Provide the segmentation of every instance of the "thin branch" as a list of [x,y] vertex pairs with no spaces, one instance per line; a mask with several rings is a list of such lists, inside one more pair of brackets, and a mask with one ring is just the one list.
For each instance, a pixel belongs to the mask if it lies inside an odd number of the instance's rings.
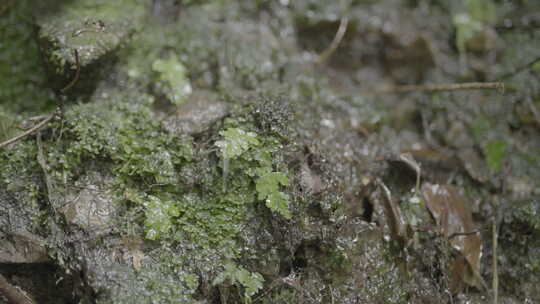
[[74,78],[63,88],[60,90],[63,94],[64,93],[72,87],[73,87],[78,80],[80,75],[80,64],[79,57],[77,49],[73,49],[73,54],[75,58],[76,70]]
[[377,179],[377,184],[382,190],[383,204],[383,208],[384,214],[387,220],[387,223],[390,230],[390,235],[393,241],[401,241],[405,235],[406,230],[406,226],[402,217],[401,210],[394,200],[392,200],[391,193],[388,188],[381,180]]
[[22,139],[41,129],[43,127],[54,118],[56,113],[51,113],[44,119],[39,123],[33,127],[21,134],[5,141],[0,143],[0,148],[1,148],[5,147]]
[[514,76],[521,73],[522,72],[531,68],[532,68],[532,66],[539,62],[540,62],[540,57],[536,57],[538,58],[535,58],[526,64],[522,66],[515,69],[514,71],[506,73],[498,78],[496,79],[506,79]]
[[338,30],[335,35],[333,40],[331,43],[328,48],[327,48],[317,57],[316,62],[317,64],[321,64],[325,62],[334,52],[338,47],[342,40],[347,30],[349,18],[345,16],[340,19],[340,22]]
[[526,98],[526,103],[528,104],[529,108],[533,115],[537,123],[540,125],[540,114],[537,109],[532,100],[532,98]]
[[53,210],[55,215],[56,215],[56,210],[55,205],[56,201],[53,197],[54,191],[53,184],[51,180],[49,173],[48,175],[48,170],[49,168],[45,160],[45,158],[43,152],[43,146],[41,138],[41,133],[37,133],[37,145],[38,149],[37,158],[38,163],[42,169],[47,190],[47,197],[50,205]]
[[454,233],[447,238],[450,240],[455,237],[462,236],[466,236],[479,234],[481,232],[477,230],[476,231],[466,232],[458,232]]
[[466,90],[489,89],[495,89],[499,90],[504,91],[505,87],[504,83],[500,82],[472,82],[468,83],[440,84],[414,85],[409,85],[390,87],[374,89],[369,89],[362,92],[362,95],[371,95],[392,94],[414,92],[432,92],[453,91]]
[[499,283],[498,278],[497,249],[498,244],[497,229],[497,221],[495,217],[494,218],[492,224],[492,240],[493,244],[492,255],[492,267],[493,277],[492,281],[493,299],[493,304],[498,304],[498,287]]

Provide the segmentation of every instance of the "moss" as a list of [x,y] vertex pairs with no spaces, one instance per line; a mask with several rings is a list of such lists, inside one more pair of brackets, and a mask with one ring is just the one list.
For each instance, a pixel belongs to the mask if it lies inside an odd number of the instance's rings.
[[0,19],[0,36],[3,42],[0,46],[0,60],[3,64],[0,67],[0,104],[7,110],[11,110],[16,113],[21,113],[25,111],[32,113],[39,113],[48,109],[54,104],[49,91],[46,88],[46,80],[45,72],[41,64],[39,51],[37,43],[33,39],[34,30],[31,23],[31,12],[34,5],[34,1],[28,1],[16,1],[17,3],[8,9]]
[[[0,208],[12,215],[14,219],[9,219],[8,225],[9,229],[20,227],[32,232],[40,232],[41,223],[43,216],[39,202],[41,195],[41,180],[42,172],[37,162],[37,150],[34,142],[25,142],[17,145],[17,148],[13,149],[0,150],[0,195],[2,203]],[[21,220],[25,224],[20,224]]]
[[[500,227],[498,256],[499,280],[509,283],[500,287],[504,292],[511,293],[517,290],[521,290],[521,294],[516,295],[519,299],[524,300],[528,298],[535,298],[537,294],[536,289],[530,287],[539,284],[540,272],[540,222],[538,219],[538,212],[540,208],[540,203],[537,198],[523,202],[516,206],[512,206],[510,210],[505,210],[503,222]],[[490,259],[493,257],[489,256],[485,259]]]
[[15,136],[15,129],[16,121],[14,113],[10,111],[5,110],[3,106],[0,103],[0,142],[12,137]]
[[176,180],[175,165],[191,157],[191,150],[190,139],[174,138],[160,129],[160,125],[154,118],[150,109],[152,98],[148,96],[124,96],[118,93],[112,93],[115,94],[101,104],[94,103],[75,106],[67,111],[65,115],[65,121],[57,125],[58,132],[63,132],[64,140],[54,147],[55,151],[50,154],[52,165],[69,173],[74,173],[83,160],[91,158],[109,159],[113,161],[118,178],[123,180],[140,179],[150,183],[170,183]]
[[[287,218],[291,217],[286,186],[288,181],[283,155],[285,141],[255,125],[254,107],[239,108],[225,124],[224,130],[246,130],[246,134],[256,134],[256,143],[251,141],[236,154],[230,156],[228,169],[223,166],[223,155],[210,146],[202,150],[194,150],[192,137],[180,137],[164,131],[152,112],[153,99],[149,95],[111,92],[92,103],[75,105],[66,111],[63,120],[53,124],[43,145],[55,184],[70,185],[97,163],[104,164],[115,178],[116,200],[123,206],[116,219],[122,232],[129,235],[138,235],[163,246],[177,248],[184,251],[185,259],[190,262],[212,256],[211,261],[205,260],[206,275],[222,271],[226,261],[240,259],[242,250],[238,246],[243,226],[265,202],[273,210]],[[150,268],[143,267],[138,277],[147,283],[139,287],[149,292],[155,298],[176,296],[180,299],[189,299],[195,288],[191,270],[188,266],[181,264],[177,270],[187,275],[168,276],[166,267],[176,259],[168,250],[157,250],[154,255],[161,262]],[[189,177],[181,176],[184,172],[203,167],[208,170],[204,180],[185,182]],[[248,288],[248,295],[253,294],[253,286],[242,276],[238,278],[240,286]],[[172,287],[174,281],[191,286],[176,292]],[[33,147],[31,142],[26,141],[14,148],[13,153],[18,153],[22,147]],[[216,136],[212,140],[224,139]],[[223,187],[224,178],[227,184]]]
[[160,74],[156,83],[156,89],[166,95],[171,102],[178,105],[186,102],[188,96],[191,94],[192,90],[189,79],[187,79],[184,65],[180,63],[174,55],[170,54],[169,58],[165,60],[158,59],[152,63],[152,69]]
[[228,281],[233,284],[239,284],[245,288],[244,297],[247,303],[251,302],[251,297],[259,291],[262,287],[262,282],[264,281],[261,275],[257,273],[251,273],[242,267],[229,262],[224,265],[224,271],[217,276],[213,282],[214,285],[221,284],[226,281]]
[[64,1],[60,7],[45,14],[40,14],[36,19],[37,39],[39,43],[43,60],[48,73],[50,86],[58,92],[65,94],[72,98],[82,98],[91,95],[99,82],[109,75],[117,59],[118,50],[128,44],[132,35],[142,27],[146,4],[140,0],[104,1],[85,0],[83,1]]
[[[81,77],[91,76],[93,82],[84,105],[70,98],[62,119],[42,130],[43,146],[55,192],[80,194],[79,187],[91,188],[101,176],[114,191],[107,199],[114,207],[114,230],[103,237],[67,219],[68,225],[49,208],[43,170],[37,165],[35,141],[30,137],[0,152],[0,200],[8,202],[0,215],[3,224],[7,208],[33,212],[32,225],[49,235],[49,247],[58,264],[82,276],[88,296],[100,303],[165,302],[194,303],[229,297],[229,302],[249,301],[251,296],[255,302],[415,302],[414,295],[427,294],[436,299],[443,294],[409,284],[378,234],[370,243],[362,219],[384,224],[377,206],[377,192],[366,185],[379,178],[390,187],[395,198],[401,195],[383,175],[380,160],[389,151],[400,151],[408,144],[428,144],[431,128],[435,142],[444,149],[445,120],[456,120],[471,127],[473,135],[463,132],[467,146],[484,153],[493,172],[503,170],[508,160],[518,181],[508,183],[509,194],[526,198],[534,194],[538,165],[534,132],[521,134],[520,123],[511,113],[510,102],[501,102],[503,97],[484,102],[482,93],[470,92],[435,96],[437,106],[421,103],[422,111],[396,107],[398,99],[357,97],[358,87],[409,83],[407,62],[403,62],[403,78],[387,71],[391,57],[403,53],[384,50],[381,46],[398,43],[417,28],[429,29],[424,42],[439,50],[443,73],[430,70],[429,80],[455,83],[457,51],[448,47],[452,28],[451,19],[432,9],[433,17],[425,18],[425,6],[414,0],[396,14],[387,14],[391,1],[352,1],[353,16],[374,15],[368,22],[353,19],[334,58],[355,65],[344,71],[330,65],[311,70],[308,53],[300,49],[309,29],[325,28],[324,36],[316,30],[306,45],[311,50],[323,50],[334,36],[342,10],[340,5],[305,0],[287,6],[274,1],[150,1],[180,9],[161,21],[147,0],[97,1],[58,1],[58,8],[40,17],[41,33],[53,42],[49,55],[59,60],[57,66],[71,81],[74,70],[73,47],[81,51]],[[51,105],[38,62],[37,46],[30,39],[30,26],[20,22],[33,2],[21,0],[0,23],[10,42],[1,55],[18,64],[0,68],[2,115],[12,121],[1,121],[11,128],[25,111],[40,111]],[[213,92],[208,99],[223,98],[228,108],[191,137],[163,128],[162,116],[175,110],[169,101],[190,102],[185,90],[188,86]],[[528,235],[514,235],[500,246],[511,254],[502,256],[528,268],[516,274],[504,274],[510,279],[538,274],[537,243],[537,200],[515,211],[512,232],[524,228]],[[525,33],[505,44],[521,46],[494,52],[493,70],[474,80],[497,79],[497,69],[516,71],[519,66],[500,67],[498,60],[519,58],[525,65],[538,50]],[[423,207],[409,191],[400,198],[404,214],[413,222],[424,220],[416,212]],[[535,73],[524,73],[511,81],[520,85],[521,101],[537,88]],[[132,261],[115,261],[128,249],[112,243],[127,236],[141,241]],[[435,255],[425,250],[422,263],[411,261],[410,267],[444,272]],[[292,97],[251,98],[260,92],[277,92],[285,87]],[[442,282],[421,273],[415,283],[434,286]],[[450,178],[457,185],[469,184],[465,173],[458,171]],[[470,7],[467,14],[485,27],[496,20],[474,15]],[[462,52],[470,51],[464,31],[456,38]],[[418,99],[413,95],[399,95],[400,104],[412,105]],[[422,177],[428,181],[436,170],[428,165]],[[484,196],[485,185],[476,183],[478,201]],[[480,208],[476,218],[487,219],[484,208]],[[58,223],[56,231],[39,221]],[[121,47],[133,31],[133,40],[125,48]],[[13,81],[7,78],[14,70],[21,71]],[[514,239],[534,246],[513,246]],[[289,105],[296,102],[298,107],[295,118]],[[473,64],[476,73],[482,74],[482,65]],[[527,142],[519,152],[513,150],[521,142]],[[110,55],[115,59],[92,64]],[[116,257],[108,264],[102,257]],[[511,34],[497,31],[502,39]],[[417,123],[420,113],[426,125]],[[502,143],[511,134],[513,142]],[[471,51],[472,60],[481,55]],[[88,251],[95,255],[89,263]],[[74,90],[72,97],[83,97]],[[511,120],[512,130],[504,125]]]
[[[152,263],[145,263],[136,273],[132,273],[129,278],[129,288],[118,290],[112,299],[116,303],[176,303],[183,304],[198,303],[194,296],[197,292],[200,277],[195,273],[200,273],[199,269],[195,269],[196,265],[201,265],[202,261],[198,257],[190,258],[188,253],[178,248],[164,245],[148,253],[148,258],[152,259]],[[102,296],[102,301],[98,300],[97,303],[111,303],[111,297]],[[126,284],[126,282],[118,282],[121,284]]]
[[143,87],[147,88],[159,95],[166,95],[170,98],[175,89],[168,84],[169,80],[163,81],[163,69],[159,67],[161,62],[171,62],[178,66],[185,68],[181,78],[184,83],[188,81],[188,75],[194,86],[212,86],[217,79],[212,70],[216,64],[217,52],[223,46],[215,36],[219,30],[216,24],[211,22],[199,22],[199,20],[207,20],[208,16],[202,14],[217,14],[212,10],[204,12],[194,7],[173,25],[161,23],[151,19],[145,26],[144,30],[134,35],[132,43],[120,55],[120,69],[128,75],[132,81]]
[[133,0],[111,1],[95,0],[83,0],[85,1],[66,2],[59,11],[39,18],[37,22],[40,28],[39,38],[46,40],[55,47],[51,49],[45,49],[51,60],[57,63],[57,67],[62,73],[65,63],[75,64],[72,52],[73,48],[79,51],[79,63],[83,67],[117,47],[124,42],[140,23],[140,19],[145,15],[145,5],[143,1]]

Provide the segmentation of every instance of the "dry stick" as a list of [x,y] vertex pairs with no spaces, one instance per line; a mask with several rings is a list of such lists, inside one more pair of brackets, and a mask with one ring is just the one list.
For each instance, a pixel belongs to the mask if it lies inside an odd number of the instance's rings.
[[8,303],[19,304],[35,304],[35,301],[27,295],[21,290],[9,283],[5,277],[0,273],[0,294],[7,299]]
[[75,75],[71,82],[69,83],[63,88],[60,91],[63,93],[69,89],[78,81],[80,74],[80,64],[79,57],[77,49],[73,49],[73,54],[75,59],[76,69]]
[[462,236],[466,236],[478,234],[481,232],[479,230],[475,230],[475,231],[459,233],[454,233],[447,238],[450,240],[455,237]]
[[28,127],[24,126],[25,123],[29,121],[32,121],[34,124],[36,121],[40,121],[48,117],[48,115],[46,114],[41,114],[43,115],[39,115],[28,118],[24,121],[18,125],[16,127],[24,131],[25,130],[27,130],[32,127]]
[[532,99],[533,98],[526,98],[526,102],[528,105],[530,110],[533,114],[533,116],[538,124],[540,125],[540,114],[537,109],[535,105],[533,104]]
[[25,137],[26,137],[39,130],[49,122],[53,119],[56,113],[51,113],[44,119],[39,123],[25,132],[1,143],[0,144],[0,148],[2,148],[18,141]]
[[346,32],[348,24],[348,17],[343,16],[340,20],[340,22],[338,30],[335,35],[333,40],[329,47],[326,49],[317,57],[316,62],[317,64],[321,64],[325,62],[334,52],[337,48],[342,40]]
[[492,225],[492,237],[493,247],[492,258],[493,270],[492,268],[493,274],[492,286],[493,292],[493,304],[498,304],[498,274],[497,253],[498,240],[497,233],[497,223],[496,225],[497,220],[495,216]]
[[506,73],[498,78],[496,79],[504,79],[509,78],[521,73],[522,72],[532,68],[532,66],[540,62],[540,57],[537,57],[530,61],[526,64],[515,69],[514,71]]
[[417,85],[409,85],[390,87],[375,89],[369,89],[361,93],[364,95],[394,94],[396,93],[419,92],[431,92],[454,91],[463,90],[486,89],[496,89],[504,91],[505,87],[504,83],[500,82],[471,82],[469,83],[439,84]]
[[48,171],[48,166],[45,160],[43,152],[43,147],[41,137],[41,133],[38,133],[36,137],[37,141],[37,145],[38,149],[37,158],[38,163],[42,169],[44,176],[46,186],[47,190],[47,194],[50,206],[51,206],[56,215],[55,200],[53,197],[54,190],[52,181],[47,171]]
[[[2,148],[20,140],[25,137],[30,135],[40,129],[54,118],[56,112],[50,114],[38,124],[25,132],[21,134],[10,139],[0,143],[0,148]],[[76,66],[76,70],[74,78],[63,88],[60,91],[63,93],[72,87],[78,81],[80,73],[80,64],[78,52],[75,48],[73,51],[75,59]],[[58,107],[61,108],[61,105]]]

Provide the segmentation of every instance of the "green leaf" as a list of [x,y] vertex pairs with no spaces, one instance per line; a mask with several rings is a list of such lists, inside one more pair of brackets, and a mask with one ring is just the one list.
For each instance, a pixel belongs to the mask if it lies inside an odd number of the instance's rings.
[[289,198],[287,194],[280,192],[276,192],[268,196],[265,202],[267,207],[273,211],[278,213],[282,215],[283,217],[287,219],[291,219],[292,218],[292,214],[290,213],[289,206]]
[[279,185],[288,185],[289,183],[287,176],[280,172],[265,172],[265,169],[261,168],[258,172],[260,176],[256,182],[256,189],[258,193],[258,199],[262,200],[275,193],[279,191]]
[[159,59],[153,62],[152,67],[153,70],[159,73],[159,76],[157,86],[170,100],[173,104],[181,104],[185,102],[192,91],[191,85],[186,75],[186,69],[183,64],[178,61],[176,57],[171,54],[169,58],[165,60]]
[[464,54],[466,50],[466,43],[478,33],[482,31],[487,24],[494,23],[496,20],[496,7],[492,0],[464,0],[466,11],[458,14],[454,15],[453,22],[456,29],[456,45],[460,54]]
[[492,0],[465,0],[465,4],[467,9],[468,14],[470,15],[472,20],[484,23],[492,23],[496,21],[496,7]]
[[253,295],[263,287],[262,284],[265,281],[259,273],[252,273],[240,267],[236,274],[237,279],[240,283],[245,289],[245,296],[250,297]]
[[484,149],[486,156],[486,160],[487,164],[491,171],[495,173],[500,172],[504,159],[506,149],[508,145],[506,141],[502,140],[495,140],[488,142]]
[[254,272],[250,272],[241,266],[238,266],[231,262],[227,262],[224,267],[224,271],[219,274],[213,281],[213,285],[220,284],[227,280],[234,284],[239,283],[245,288],[244,294],[247,300],[248,299],[262,288],[264,280],[262,276],[258,273]]
[[161,236],[169,233],[173,226],[171,217],[178,216],[179,212],[178,208],[171,201],[164,201],[154,196],[149,195],[144,203],[146,208],[145,211],[146,220],[145,218],[146,239],[155,240],[161,237]]
[[457,14],[453,17],[453,22],[456,29],[456,46],[460,54],[464,54],[466,51],[466,45],[469,40],[473,38],[476,33],[482,30],[482,23],[474,19],[469,15],[465,13]]
[[287,186],[289,181],[286,175],[280,172],[271,172],[269,168],[259,168],[257,171],[259,177],[256,181],[256,192],[257,190],[259,200],[265,200],[266,206],[273,211],[278,213],[289,220],[292,216],[289,209],[289,199],[288,195],[279,191],[280,185]]
[[222,154],[225,159],[232,159],[239,156],[250,148],[250,147],[259,145],[259,141],[257,139],[257,134],[252,132],[246,132],[241,129],[237,128],[229,128],[226,130],[220,132],[224,139],[215,143],[216,146],[220,148]]
[[487,117],[483,115],[478,115],[472,123],[471,127],[472,127],[473,136],[477,142],[482,142],[482,140],[486,138],[486,134],[491,130],[492,130],[492,125]]

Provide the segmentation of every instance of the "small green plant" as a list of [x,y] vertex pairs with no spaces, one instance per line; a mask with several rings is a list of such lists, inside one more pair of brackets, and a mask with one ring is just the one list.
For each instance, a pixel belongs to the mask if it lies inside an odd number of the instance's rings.
[[224,267],[224,271],[219,274],[213,281],[213,285],[217,285],[227,281],[227,280],[233,284],[237,284],[241,285],[244,289],[244,299],[245,303],[251,303],[251,297],[261,289],[263,285],[264,279],[259,273],[255,272],[250,272],[242,267],[231,262],[227,262]]
[[495,5],[491,0],[464,0],[466,11],[455,15],[453,21],[456,28],[456,46],[460,54],[465,54],[467,47],[467,43],[476,35],[483,30],[487,24],[494,22],[496,18]]
[[292,216],[289,209],[289,198],[287,194],[279,191],[280,185],[287,186],[289,181],[286,175],[280,172],[271,172],[270,168],[264,167],[256,170],[259,177],[256,181],[256,188],[259,200],[265,200],[266,206],[271,210],[280,214],[287,219],[290,219]]
[[503,166],[504,159],[508,144],[507,142],[503,140],[497,139],[490,141],[485,145],[484,150],[486,157],[486,162],[491,172],[496,173],[500,172]]
[[159,73],[158,82],[156,83],[157,89],[163,92],[172,103],[177,104],[181,104],[186,102],[187,98],[192,92],[192,88],[186,73],[186,68],[175,56],[171,54],[168,59],[164,60],[162,59],[158,59],[153,62],[152,67],[154,71]]
[[145,207],[145,220],[146,238],[152,240],[156,240],[162,235],[168,234],[173,228],[174,224],[172,218],[179,215],[179,211],[174,202],[162,200],[154,196],[149,195],[144,203]]
[[256,134],[252,132],[246,132],[241,129],[237,128],[228,128],[228,129],[219,133],[224,139],[215,143],[221,150],[222,154],[225,159],[232,159],[238,157],[248,150],[250,147],[259,145]]
[[[262,147],[264,143],[257,139],[257,134],[252,132],[247,132],[238,128],[229,128],[219,134],[223,136],[223,140],[218,141],[214,144],[220,148],[223,160],[224,177],[226,178],[230,166],[229,162],[235,159],[236,163],[232,167],[236,168],[241,167],[244,173],[251,177],[254,181],[258,200],[264,200],[267,207],[271,210],[278,213],[287,219],[292,217],[289,208],[289,199],[288,195],[280,191],[280,186],[286,186],[290,183],[287,177],[283,172],[274,172],[272,168],[271,154],[267,150]],[[267,144],[273,146],[276,142],[269,139]],[[252,161],[256,161],[254,169]],[[244,164],[248,164],[247,168]]]

